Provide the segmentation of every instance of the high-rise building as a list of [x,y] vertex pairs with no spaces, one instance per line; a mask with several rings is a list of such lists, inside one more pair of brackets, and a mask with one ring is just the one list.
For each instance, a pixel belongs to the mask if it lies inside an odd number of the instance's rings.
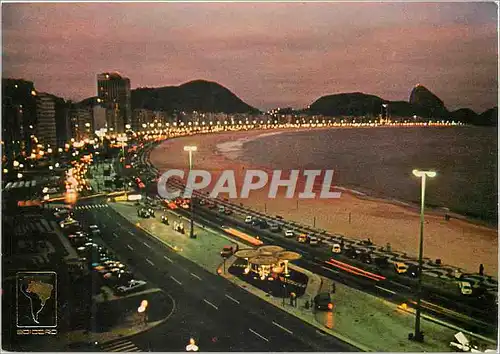
[[30,151],[31,147],[31,141],[30,136],[34,134],[34,127],[36,123],[36,94],[33,82],[27,81],[20,79],[7,79],[2,79],[2,139],[4,143],[3,153],[11,157],[16,155],[24,151]]
[[66,102],[61,98],[55,97],[56,133],[57,147],[63,148],[67,142],[72,138],[71,130],[71,124],[69,115],[70,107],[70,101]]
[[51,95],[44,93],[37,93],[36,119],[37,117],[36,128],[36,137],[38,138],[39,142],[45,145],[57,146],[56,129],[56,118],[55,99]]
[[115,72],[113,73],[103,73],[97,75],[97,95],[99,103],[106,109],[106,120],[108,131],[113,132],[121,133],[125,131],[125,125],[131,124],[132,116],[131,103],[130,80]]
[[73,105],[70,110],[70,118],[71,124],[72,136],[75,140],[80,141],[85,139],[89,139],[93,138],[94,131],[93,112],[92,108],[88,106]]

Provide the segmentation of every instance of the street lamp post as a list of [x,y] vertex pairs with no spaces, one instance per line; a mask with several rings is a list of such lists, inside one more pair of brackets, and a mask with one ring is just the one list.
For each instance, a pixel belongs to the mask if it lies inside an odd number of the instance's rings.
[[420,230],[419,247],[418,270],[417,297],[417,303],[415,324],[415,328],[414,339],[417,341],[423,341],[423,337],[422,333],[420,329],[421,305],[422,272],[423,254],[423,236],[424,220],[425,198],[426,177],[432,178],[436,176],[436,171],[426,171],[414,169],[412,172],[417,177],[421,177],[421,199],[420,222]]
[[[192,194],[191,193],[190,208],[190,238],[195,238],[194,231],[194,210]],[[188,151],[189,155],[189,170],[191,173],[192,167],[193,169],[192,153],[197,151],[197,147],[195,146],[184,146],[184,151]]]

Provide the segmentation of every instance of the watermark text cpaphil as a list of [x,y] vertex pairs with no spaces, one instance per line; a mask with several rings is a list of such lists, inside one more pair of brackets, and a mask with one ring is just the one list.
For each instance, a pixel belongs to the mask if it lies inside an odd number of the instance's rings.
[[[291,170],[287,179],[282,177],[282,170],[274,170],[271,174],[263,170],[246,170],[241,188],[237,188],[235,174],[233,170],[226,170],[222,172],[209,193],[210,198],[216,198],[223,193],[232,199],[239,198],[248,198],[251,191],[256,191],[264,188],[268,188],[268,198],[273,199],[277,197],[279,187],[286,188],[285,198],[313,199],[317,197],[321,199],[337,199],[341,197],[341,192],[331,191],[334,170],[306,170],[302,171],[302,176],[300,170]],[[187,176],[186,185],[182,197],[186,198],[190,198],[195,190],[203,190],[211,185],[212,181],[212,175],[209,171],[203,170],[190,170]],[[158,181],[158,194],[165,199],[173,199],[182,195],[179,190],[174,191],[168,190],[167,185],[168,180],[173,177],[184,179],[185,175],[185,171],[178,169],[168,170],[161,175]],[[321,189],[319,193],[314,191],[317,180],[322,174]],[[297,191],[299,176],[306,180],[301,191]]]

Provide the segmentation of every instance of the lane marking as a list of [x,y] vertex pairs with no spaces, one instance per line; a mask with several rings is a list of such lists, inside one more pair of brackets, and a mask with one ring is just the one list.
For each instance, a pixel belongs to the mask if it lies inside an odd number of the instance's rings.
[[269,342],[269,340],[261,335],[255,331],[253,329],[249,328],[249,331],[253,333],[264,340],[268,342]]
[[200,280],[202,280],[200,277],[193,273],[190,273],[192,276]]
[[180,285],[182,285],[182,283],[178,280],[172,276],[170,276],[170,278]]
[[226,297],[238,304],[239,304],[241,303],[237,300],[226,294],[225,295]]
[[112,233],[115,238],[118,238],[118,235],[117,234],[113,232],[114,233]]
[[320,267],[331,272],[338,274],[339,272],[336,270],[323,266]]
[[289,334],[293,334],[293,332],[284,327],[277,323],[273,321],[271,322],[276,326],[289,333]]
[[205,299],[202,300],[205,302],[217,310],[218,310],[218,307],[213,304],[207,300]]
[[146,261],[152,265],[153,267],[154,265],[154,263],[147,258],[146,257]]
[[147,247],[151,249],[151,246],[145,242],[142,243]]
[[170,257],[164,256],[165,259],[172,263],[173,263],[172,259],[168,258]]
[[127,247],[131,250],[133,251],[134,250],[131,246],[127,244]]
[[392,294],[396,294],[397,293],[393,291],[382,287],[376,285],[375,287],[379,289],[387,292]]
[[391,283],[396,285],[402,287],[409,289],[410,289],[412,288],[403,284],[398,283],[394,281],[390,281]]

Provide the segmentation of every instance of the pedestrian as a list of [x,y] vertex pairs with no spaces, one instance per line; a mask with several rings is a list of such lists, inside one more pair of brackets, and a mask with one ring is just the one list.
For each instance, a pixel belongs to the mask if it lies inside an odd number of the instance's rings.
[[482,276],[484,275],[484,265],[482,264],[480,264],[479,269],[479,275]]

